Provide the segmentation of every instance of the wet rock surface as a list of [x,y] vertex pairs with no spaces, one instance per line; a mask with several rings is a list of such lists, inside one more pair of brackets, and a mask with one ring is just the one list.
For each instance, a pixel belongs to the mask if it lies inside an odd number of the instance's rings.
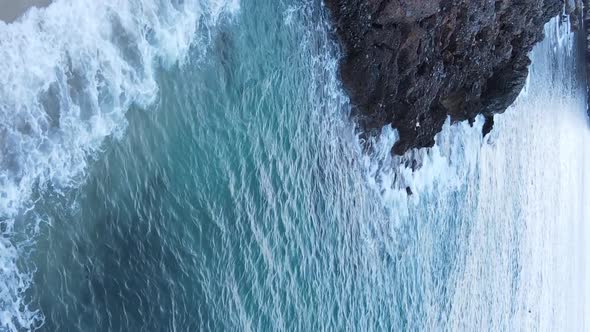
[[534,44],[543,39],[543,25],[562,11],[564,4],[561,0],[324,0],[331,11],[336,32],[345,53],[340,66],[341,78],[354,106],[353,115],[366,135],[375,135],[385,125],[390,124],[399,131],[400,138],[392,150],[396,154],[402,154],[412,148],[432,146],[448,115],[454,121],[472,121],[479,113],[485,116],[484,134],[492,130],[494,114],[503,112],[517,97],[525,83],[530,62],[528,55]]

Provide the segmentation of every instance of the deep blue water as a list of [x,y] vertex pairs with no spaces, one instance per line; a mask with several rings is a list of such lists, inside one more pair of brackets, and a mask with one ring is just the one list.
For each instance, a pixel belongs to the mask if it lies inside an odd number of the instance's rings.
[[[514,106],[497,118],[495,132],[483,140],[479,119],[473,128],[466,124],[446,125],[435,147],[395,159],[388,154],[397,134],[387,127],[370,152],[363,149],[337,76],[338,49],[330,32],[328,13],[319,1],[281,0],[154,2],[114,1],[94,4],[92,18],[83,5],[59,0],[11,25],[0,25],[0,48],[20,47],[23,59],[45,51],[48,56],[26,69],[5,65],[0,70],[26,87],[17,89],[2,79],[0,93],[7,100],[2,106],[2,196],[3,236],[0,242],[0,330],[95,331],[296,330],[432,330],[585,329],[586,325],[586,223],[589,219],[589,141],[584,83],[580,78],[576,39],[566,22],[551,21],[546,28],[547,39],[534,50],[530,80]],[[415,172],[404,165],[414,158],[423,166]],[[69,22],[79,22],[82,33],[68,31]],[[17,61],[0,52],[8,64]],[[408,196],[405,187],[410,186],[415,195]]]

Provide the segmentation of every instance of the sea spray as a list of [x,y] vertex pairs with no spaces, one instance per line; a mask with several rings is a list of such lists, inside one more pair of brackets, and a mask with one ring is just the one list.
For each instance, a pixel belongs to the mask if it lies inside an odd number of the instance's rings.
[[154,103],[158,88],[155,73],[159,65],[167,67],[179,61],[183,62],[190,47],[204,50],[218,21],[235,13],[239,8],[239,0],[177,1],[79,1],[57,0],[48,7],[41,9],[34,8],[12,24],[0,23],[0,223],[2,236],[0,242],[0,329],[16,330],[37,327],[44,319],[38,311],[29,308],[23,296],[30,282],[32,271],[21,271],[16,264],[33,239],[17,240],[12,234],[14,218],[23,208],[30,208],[34,203],[29,200],[33,190],[43,191],[49,185],[54,192],[78,186],[83,180],[89,159],[96,158],[106,137],[122,137],[127,124],[125,114],[131,105],[145,106]]
[[[588,192],[588,159],[590,139],[585,101],[585,82],[580,78],[584,68],[577,56],[578,46],[568,20],[556,18],[545,26],[546,40],[536,47],[532,54],[531,72],[523,90],[513,105],[503,115],[496,115],[495,130],[485,137],[480,134],[484,119],[478,118],[473,125],[447,122],[432,148],[413,151],[401,157],[388,153],[397,139],[397,132],[388,126],[370,145],[374,148],[365,157],[364,162],[368,183],[380,194],[393,226],[388,231],[395,235],[388,237],[375,230],[371,241],[377,247],[388,247],[392,241],[403,251],[414,252],[421,268],[414,280],[420,280],[420,318],[411,325],[426,329],[471,330],[475,329],[506,330],[518,327],[527,330],[581,330],[586,326],[588,282],[584,266],[589,262],[584,239],[589,235],[585,223],[590,212]],[[409,232],[417,232],[418,244],[406,239]]]
[[[338,55],[320,2],[251,0],[243,1],[238,23],[220,27],[205,57],[199,54],[200,37],[207,43],[208,33],[196,34],[187,65],[158,72],[156,112],[128,111],[128,128],[95,161],[81,187],[55,199],[47,189],[29,215],[42,215],[41,234],[33,245],[34,257],[23,258],[23,245],[14,245],[16,258],[36,266],[31,292],[30,318],[44,318],[46,330],[170,330],[186,328],[196,330],[292,329],[297,330],[430,330],[442,327],[467,329],[547,326],[540,324],[541,318],[551,321],[552,297],[561,301],[580,284],[578,277],[553,285],[538,279],[562,281],[572,264],[578,257],[575,252],[558,249],[568,234],[559,219],[579,219],[584,189],[575,181],[588,158],[576,155],[587,131],[583,96],[569,81],[573,60],[568,48],[554,48],[556,41],[552,36],[537,50],[528,87],[516,108],[497,118],[497,129],[482,139],[480,118],[473,125],[447,123],[433,148],[394,158],[389,153],[397,135],[393,129],[385,128],[375,151],[366,154],[350,120],[348,100],[340,88],[337,71]],[[13,326],[39,326],[25,319],[20,323],[13,317]],[[544,54],[552,57],[555,67],[540,61]],[[126,48],[125,59],[136,59],[135,51]],[[570,36],[568,29],[547,35]],[[117,45],[127,45],[128,37],[122,37]],[[195,64],[193,56],[207,61]]]

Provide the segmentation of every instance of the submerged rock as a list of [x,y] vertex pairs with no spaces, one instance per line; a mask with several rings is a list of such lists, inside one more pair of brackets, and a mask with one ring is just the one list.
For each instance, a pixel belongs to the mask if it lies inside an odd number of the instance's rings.
[[412,148],[433,146],[435,135],[441,130],[447,115],[454,121],[472,121],[480,113],[487,118],[485,131],[490,132],[494,114],[503,112],[517,97],[525,83],[530,62],[528,55],[534,44],[543,39],[543,25],[565,8],[562,0],[324,0],[332,13],[336,31],[345,53],[340,66],[341,78],[354,106],[353,114],[366,135],[377,134],[384,125],[391,124],[399,131],[400,138],[393,148],[393,153],[402,154]]
[[413,190],[412,192],[411,187],[407,186],[406,188],[406,192],[408,196],[412,196],[413,194]]

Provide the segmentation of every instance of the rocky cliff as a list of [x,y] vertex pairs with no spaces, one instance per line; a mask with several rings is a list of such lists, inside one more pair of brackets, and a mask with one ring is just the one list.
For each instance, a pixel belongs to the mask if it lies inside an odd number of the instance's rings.
[[472,121],[479,114],[485,115],[484,136],[493,127],[493,114],[503,112],[517,97],[525,82],[530,62],[528,55],[534,44],[543,39],[543,26],[551,18],[559,14],[564,7],[563,0],[323,0],[331,11],[336,33],[340,40],[345,54],[340,66],[341,78],[354,106],[353,113],[365,135],[372,135],[389,123],[399,130],[400,138],[392,151],[401,155],[411,148],[432,146],[436,135],[449,115],[453,121]]

